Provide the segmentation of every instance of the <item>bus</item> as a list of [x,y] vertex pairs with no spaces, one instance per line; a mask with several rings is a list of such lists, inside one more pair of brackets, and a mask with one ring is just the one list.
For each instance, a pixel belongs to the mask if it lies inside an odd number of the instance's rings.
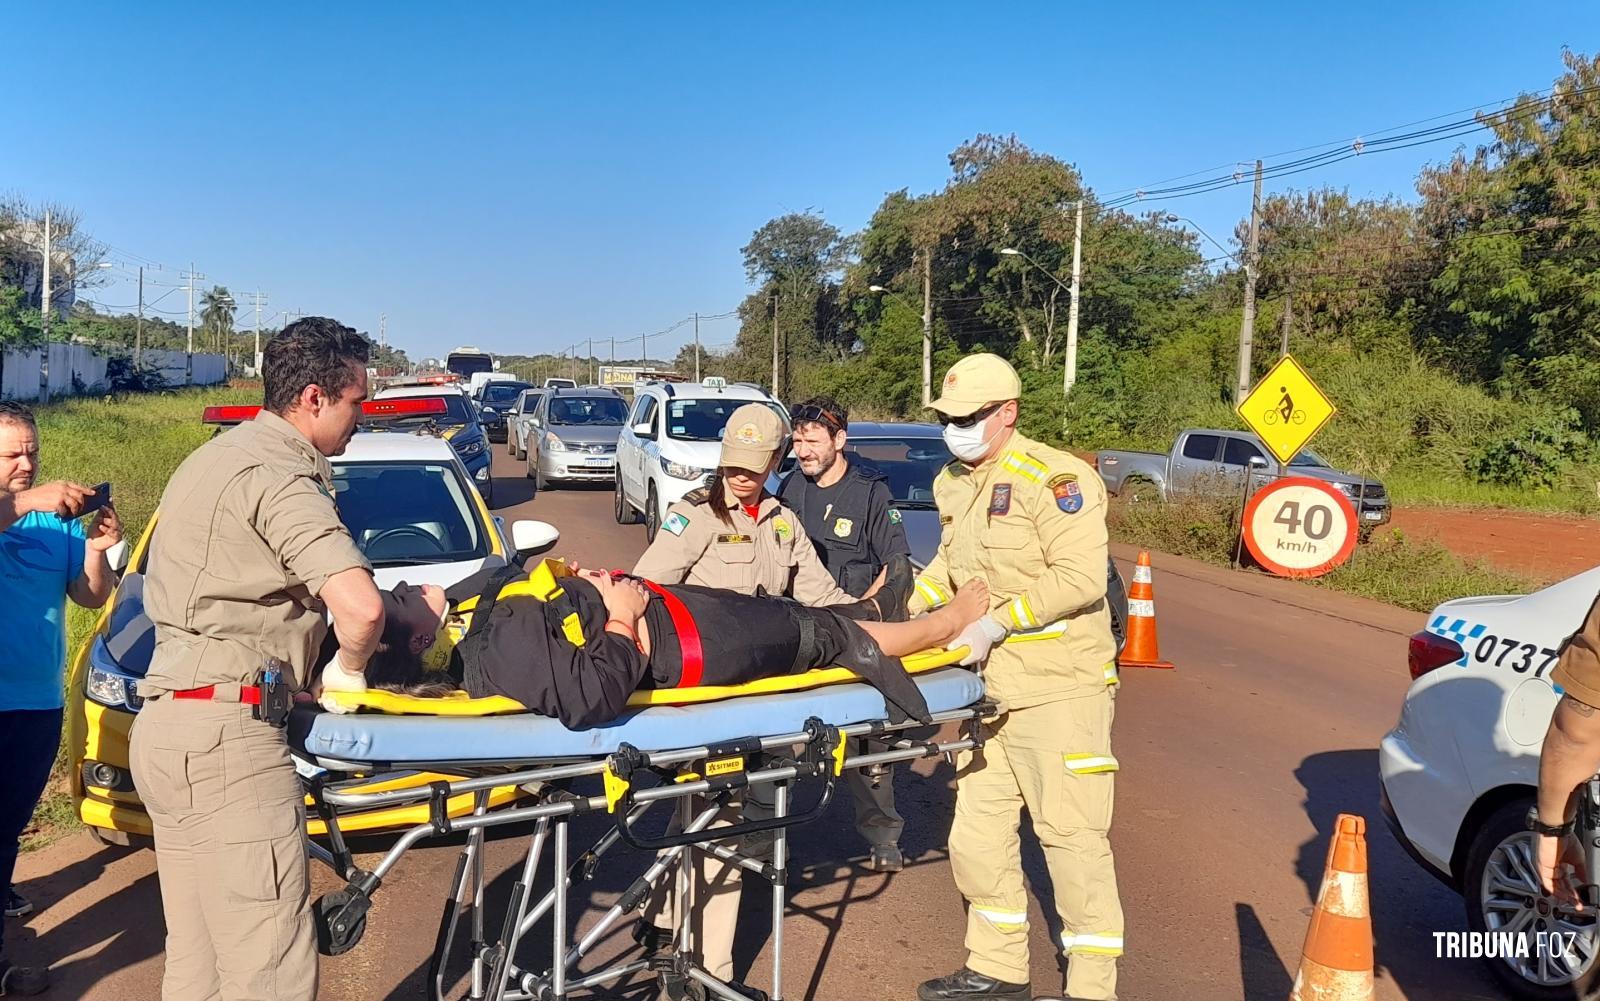
[[461,346],[450,352],[446,359],[446,370],[460,377],[464,381],[469,380],[474,374],[492,372],[497,369],[497,364],[491,355],[472,346]]

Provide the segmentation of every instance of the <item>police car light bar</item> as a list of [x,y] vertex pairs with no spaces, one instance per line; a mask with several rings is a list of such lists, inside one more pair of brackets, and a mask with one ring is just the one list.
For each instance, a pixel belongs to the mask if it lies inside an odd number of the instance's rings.
[[222,425],[237,424],[254,419],[263,408],[260,406],[242,405],[234,406],[211,406],[204,408],[202,418],[204,424]]
[[447,402],[441,397],[413,397],[367,401],[362,404],[362,414],[366,419],[391,418],[448,414]]

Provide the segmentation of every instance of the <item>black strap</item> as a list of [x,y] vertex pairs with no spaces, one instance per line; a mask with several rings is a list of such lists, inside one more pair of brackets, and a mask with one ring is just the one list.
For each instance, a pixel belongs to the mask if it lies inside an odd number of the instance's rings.
[[789,672],[791,674],[799,674],[809,669],[817,653],[816,626],[815,620],[801,607],[791,603],[787,606],[791,617],[798,627],[799,641],[794,661]]
[[454,650],[461,658],[463,679],[467,684],[468,691],[476,691],[474,684],[483,681],[482,656],[488,640],[486,633],[490,618],[502,589],[523,572],[516,565],[508,564],[499,568],[489,575],[480,591],[477,601],[471,612],[471,621],[465,634]]

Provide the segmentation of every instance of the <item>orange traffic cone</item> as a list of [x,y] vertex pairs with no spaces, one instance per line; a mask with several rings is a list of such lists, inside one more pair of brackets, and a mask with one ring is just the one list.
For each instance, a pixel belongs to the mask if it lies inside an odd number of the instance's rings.
[[1290,1001],[1371,1001],[1374,997],[1374,964],[1373,941],[1369,903],[1367,852],[1364,817],[1341,814],[1330,846],[1325,873],[1303,949],[1303,956],[1290,996]]
[[1132,584],[1128,592],[1128,617],[1126,645],[1118,660],[1119,666],[1170,669],[1176,665],[1160,659],[1155,614],[1151,563],[1148,551],[1141,551],[1138,557]]

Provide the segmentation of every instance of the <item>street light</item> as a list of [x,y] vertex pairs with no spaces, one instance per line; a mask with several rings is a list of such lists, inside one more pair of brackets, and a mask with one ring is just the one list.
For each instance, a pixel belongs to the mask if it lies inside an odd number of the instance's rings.
[[1063,395],[1067,395],[1076,381],[1077,327],[1079,307],[1079,266],[1081,243],[1081,211],[1074,243],[1074,270],[1072,285],[1065,284],[1051,271],[1019,249],[1007,247],[1000,250],[1000,255],[1020,257],[1033,267],[1048,277],[1069,294],[1070,299],[1068,328],[1064,354]]
[[[921,315],[923,331],[922,385],[923,407],[929,406],[931,402],[931,342],[932,338],[931,315],[931,263],[924,271],[924,307]],[[900,301],[908,307],[914,309],[914,305],[902,296],[881,285],[873,284],[868,286],[868,291],[875,294],[887,295]]]
[[1229,250],[1209,235],[1196,223],[1190,219],[1169,213],[1160,218],[1162,222],[1170,224],[1180,222],[1186,223],[1225,254],[1232,260],[1237,260],[1237,254]]

